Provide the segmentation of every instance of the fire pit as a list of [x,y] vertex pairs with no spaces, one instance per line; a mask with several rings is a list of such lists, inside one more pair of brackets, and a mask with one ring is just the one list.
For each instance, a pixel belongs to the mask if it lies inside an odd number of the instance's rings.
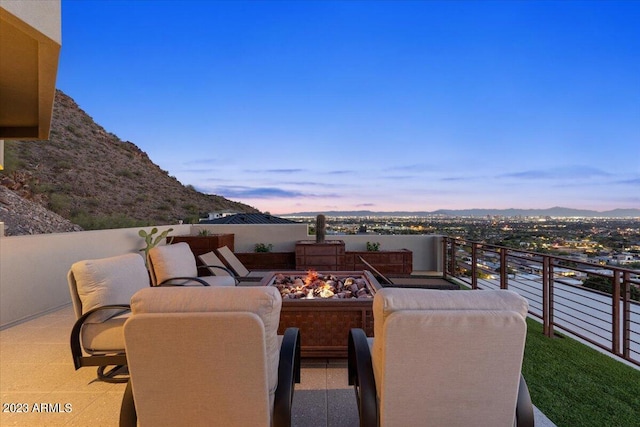
[[283,299],[313,299],[320,298],[328,299],[373,298],[373,292],[362,272],[355,273],[354,275],[329,273],[321,274],[315,271],[309,271],[306,275],[278,273],[274,276],[271,285],[278,288]]
[[363,328],[368,336],[373,336],[373,325],[372,302],[376,291],[380,286],[371,273],[365,270],[356,272],[329,272],[325,273],[307,272],[275,272],[264,277],[261,284],[267,286],[275,286],[280,290],[283,300],[278,332],[283,333],[286,328],[291,326],[301,328],[301,356],[306,358],[317,357],[347,357],[348,332],[352,328]]

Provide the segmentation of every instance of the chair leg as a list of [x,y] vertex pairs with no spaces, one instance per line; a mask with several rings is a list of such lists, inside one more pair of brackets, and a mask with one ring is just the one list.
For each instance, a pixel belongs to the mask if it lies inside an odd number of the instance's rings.
[[358,328],[350,329],[348,344],[348,384],[354,386],[361,427],[368,427],[378,425],[378,412],[377,405],[376,388],[372,365],[371,356],[367,339],[364,330]]
[[129,380],[128,369],[126,365],[117,365],[112,368],[105,373],[105,371],[108,366],[102,366],[98,367],[97,372],[97,376],[99,380],[109,383],[125,383]]
[[523,376],[521,374],[518,394],[516,412],[516,425],[519,427],[533,427],[535,422],[533,407],[527,384]]
[[120,417],[119,424],[120,427],[137,427],[137,414],[134,401],[131,382],[128,380],[127,386],[123,395],[123,399],[121,405]]

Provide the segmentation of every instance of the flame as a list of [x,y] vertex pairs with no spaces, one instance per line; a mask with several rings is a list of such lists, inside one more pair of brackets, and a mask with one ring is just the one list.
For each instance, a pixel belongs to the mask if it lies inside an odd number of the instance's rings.
[[308,270],[307,272],[307,276],[303,279],[305,284],[305,286],[309,286],[319,278],[318,272],[313,270]]

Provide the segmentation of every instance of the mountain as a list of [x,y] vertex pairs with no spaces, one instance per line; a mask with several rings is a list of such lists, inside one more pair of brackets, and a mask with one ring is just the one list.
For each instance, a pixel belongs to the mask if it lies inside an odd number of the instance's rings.
[[341,216],[364,217],[368,216],[389,217],[400,217],[404,216],[419,217],[437,216],[458,217],[475,217],[498,216],[512,217],[516,216],[531,217],[589,217],[593,218],[597,217],[608,218],[640,218],[640,209],[617,209],[606,211],[582,210],[560,207],[555,207],[546,209],[482,209],[450,210],[422,211],[338,211],[316,212],[301,212],[278,215],[284,217],[307,216],[315,216],[319,214],[323,214],[329,216]]
[[[8,217],[9,208],[2,208],[11,198],[7,196],[6,189],[29,201],[37,203],[85,229],[128,227],[176,223],[180,220],[193,223],[202,214],[221,210],[251,213],[260,211],[250,206],[229,200],[221,196],[204,194],[195,190],[192,186],[185,186],[154,163],[147,154],[131,142],[122,140],[99,125],[68,96],[57,89],[55,100],[49,141],[5,141],[5,170],[0,172],[0,185],[6,187],[4,195],[0,200],[0,221]],[[15,211],[11,221],[16,222]]]

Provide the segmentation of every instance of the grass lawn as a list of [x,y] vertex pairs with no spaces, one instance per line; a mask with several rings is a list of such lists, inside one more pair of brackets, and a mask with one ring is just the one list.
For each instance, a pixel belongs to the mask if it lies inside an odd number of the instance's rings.
[[544,336],[542,332],[542,325],[534,320],[528,319],[528,333],[523,366],[523,373],[528,385],[533,403],[553,422],[560,427],[578,427],[592,426],[596,427],[613,426],[625,427],[640,426],[640,371],[619,362],[570,338],[558,337],[551,339]]

